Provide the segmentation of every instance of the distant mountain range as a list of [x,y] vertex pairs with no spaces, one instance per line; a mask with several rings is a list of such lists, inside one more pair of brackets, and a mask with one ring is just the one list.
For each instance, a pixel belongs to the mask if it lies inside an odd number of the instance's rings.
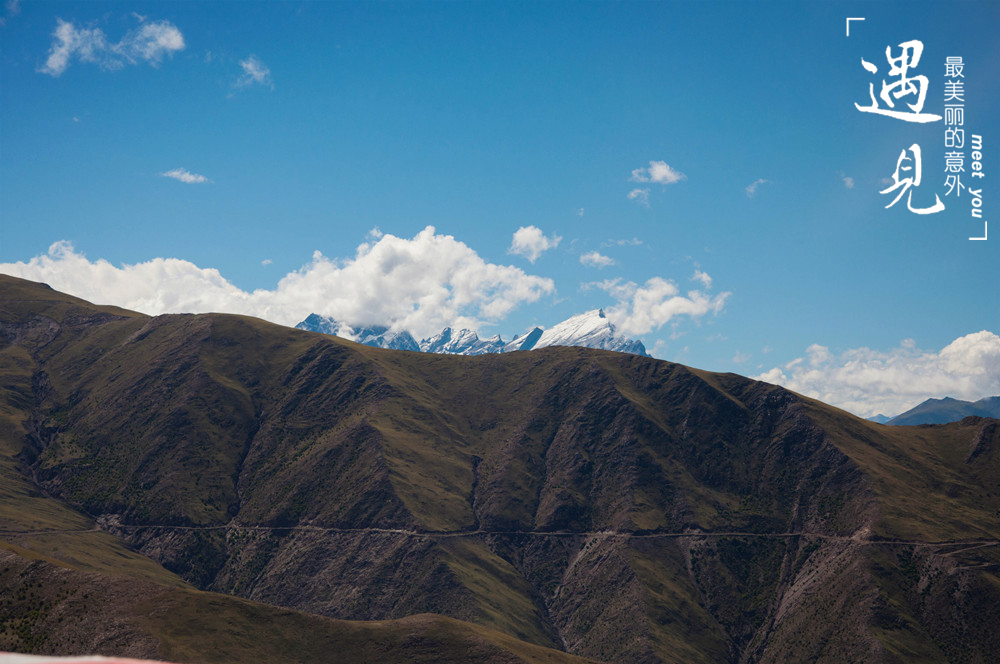
[[456,332],[450,327],[445,328],[438,334],[418,342],[408,331],[392,331],[388,326],[353,326],[314,313],[298,324],[295,328],[333,335],[374,347],[435,353],[465,355],[477,355],[531,350],[552,346],[574,346],[609,350],[649,357],[642,342],[618,336],[615,327],[601,308],[574,316],[546,330],[536,327],[526,334],[506,342],[498,335],[482,340],[474,330],[462,329]]
[[959,400],[948,397],[940,399],[930,398],[917,406],[895,417],[888,419],[887,424],[894,425],[940,424],[958,421],[970,416],[1000,418],[1000,395],[981,399],[975,402]]

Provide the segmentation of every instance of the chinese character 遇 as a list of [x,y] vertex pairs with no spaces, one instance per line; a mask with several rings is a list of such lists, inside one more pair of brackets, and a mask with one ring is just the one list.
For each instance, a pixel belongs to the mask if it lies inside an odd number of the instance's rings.
[[[926,98],[928,79],[922,75],[907,77],[908,70],[918,65],[923,49],[923,43],[917,39],[899,44],[902,50],[900,57],[892,58],[891,47],[886,47],[886,57],[890,66],[889,76],[900,76],[899,80],[889,85],[883,80],[880,97],[889,108],[879,108],[874,92],[873,83],[870,83],[871,106],[863,107],[855,103],[859,111],[883,115],[910,122],[926,123],[941,120],[941,116],[927,113],[921,113]],[[915,104],[907,103],[912,112],[889,110],[895,108],[893,100],[913,94],[917,96]],[[874,75],[878,70],[876,66],[862,59],[862,66]]]

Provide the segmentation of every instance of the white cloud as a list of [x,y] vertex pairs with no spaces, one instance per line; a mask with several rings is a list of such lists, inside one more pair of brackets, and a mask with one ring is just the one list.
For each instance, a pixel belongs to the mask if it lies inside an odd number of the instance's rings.
[[176,26],[167,21],[144,23],[137,29],[129,32],[117,43],[110,43],[101,29],[78,28],[72,23],[58,19],[46,64],[37,71],[58,77],[67,69],[74,55],[80,62],[96,64],[104,69],[113,70],[144,61],[156,66],[167,56],[185,48],[183,36]]
[[773,368],[752,378],[757,380],[769,383],[782,385],[787,379],[779,368]]
[[584,216],[585,210],[585,209],[581,207],[582,208],[578,208],[576,214],[581,217]]
[[134,37],[124,47],[125,57],[133,63],[140,59],[153,63],[159,63],[165,54],[170,54],[175,51],[182,50],[185,46],[183,37],[179,30],[171,24],[165,21],[148,23],[142,26]]
[[591,251],[580,256],[580,262],[585,266],[601,268],[617,264],[615,260],[596,251]]
[[660,277],[652,277],[641,286],[632,281],[622,282],[619,278],[591,284],[605,291],[617,300],[616,304],[605,309],[609,318],[623,335],[643,335],[657,329],[678,316],[687,316],[693,319],[698,319],[710,313],[718,315],[730,293],[726,292],[714,296],[704,291],[692,290],[682,295],[674,282]]
[[273,264],[273,260],[268,258],[261,261],[261,265],[263,266],[267,266]]
[[649,207],[649,195],[650,191],[648,188],[642,189],[637,188],[629,192],[627,196],[628,200],[633,200],[646,207]]
[[686,175],[672,168],[663,161],[649,161],[649,168],[641,168],[633,170],[631,175],[630,180],[636,182],[651,182],[665,185],[674,183],[688,179]]
[[246,60],[239,61],[244,73],[236,82],[236,87],[244,87],[255,84],[261,85],[274,89],[270,69],[254,55],[250,55]]
[[212,182],[206,177],[199,174],[192,173],[183,168],[176,168],[160,174],[161,176],[175,179],[184,183],[190,184]]
[[7,0],[4,6],[5,8],[5,13],[3,17],[0,17],[0,27],[5,26],[8,20],[20,14],[20,0]]
[[602,247],[621,246],[638,246],[643,244],[643,241],[635,237],[630,240],[628,239],[609,239],[601,244]]
[[855,185],[855,182],[853,178],[848,176],[843,176],[842,179],[846,188],[853,189]]
[[507,250],[509,254],[525,256],[532,264],[546,250],[557,247],[562,238],[554,234],[550,237],[546,237],[540,228],[533,226],[521,227],[513,234],[511,247]]
[[54,40],[45,64],[39,71],[54,76],[60,76],[68,66],[74,51],[83,62],[97,62],[95,52],[101,52],[107,50],[107,44],[102,31],[98,30],[77,30],[73,24],[57,19],[57,27],[53,34]]
[[759,178],[745,188],[745,193],[749,198],[753,198],[756,194],[757,189],[760,185],[769,183],[771,181],[761,178]]
[[710,289],[712,285],[712,278],[706,273],[700,270],[696,269],[691,278],[692,280],[701,282],[706,289]]
[[736,364],[741,364],[747,362],[751,357],[750,355],[737,351],[733,358],[732,357],[732,362]]
[[828,348],[818,344],[812,344],[807,348],[806,353],[809,365],[813,367],[818,367],[830,362],[833,357]]
[[285,325],[294,325],[311,313],[329,316],[352,325],[388,324],[428,337],[446,326],[477,328],[483,323],[499,321],[519,306],[556,291],[552,280],[528,274],[516,267],[487,263],[473,250],[450,235],[438,235],[430,225],[410,240],[385,234],[376,243],[362,242],[353,258],[332,261],[316,251],[308,264],[282,278],[273,290],[243,291],[228,281],[218,271],[175,258],[157,258],[132,265],[115,266],[103,259],[90,261],[66,241],[54,243],[46,254],[21,262],[0,264],[0,273],[47,283],[54,288],[100,304],[112,304],[149,314],[217,312],[247,314]]
[[895,415],[904,412],[927,399],[947,396],[967,400],[976,400],[988,396],[1000,395],[1000,336],[985,330],[958,338],[939,352],[918,350],[912,339],[904,340],[898,348],[885,352],[864,348],[852,349],[836,355],[823,346],[815,344],[807,349],[806,356],[760,374],[756,379],[777,384],[865,417],[883,413]]

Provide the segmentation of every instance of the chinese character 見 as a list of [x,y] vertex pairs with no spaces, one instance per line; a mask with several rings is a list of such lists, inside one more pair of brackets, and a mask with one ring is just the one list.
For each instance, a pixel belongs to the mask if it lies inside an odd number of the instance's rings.
[[[930,214],[938,212],[944,209],[944,205],[937,194],[935,194],[936,204],[927,208],[913,208],[912,203],[912,187],[918,187],[921,182],[922,167],[921,162],[921,150],[919,145],[913,143],[908,150],[913,154],[913,158],[907,157],[907,150],[901,151],[893,177],[894,184],[879,193],[887,194],[898,189],[902,188],[898,195],[886,208],[890,207],[900,200],[903,194],[909,192],[907,206],[910,211],[917,214]],[[900,177],[901,173],[911,173],[908,177]],[[913,166],[904,165],[904,162],[912,162]]]

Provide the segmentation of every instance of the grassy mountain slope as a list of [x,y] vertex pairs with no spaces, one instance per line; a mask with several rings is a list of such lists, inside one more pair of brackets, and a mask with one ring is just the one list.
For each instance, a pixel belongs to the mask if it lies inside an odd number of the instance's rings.
[[0,591],[6,599],[0,610],[0,650],[57,654],[104,653],[143,658],[155,657],[181,662],[342,662],[347,663],[478,662],[493,664],[584,664],[590,660],[526,643],[496,631],[444,617],[425,614],[394,621],[354,622],[334,620],[227,596],[112,575],[82,572],[38,553],[0,542]]
[[[94,517],[40,491],[24,461],[31,459],[66,426],[66,409],[50,407],[42,417],[37,407],[55,392],[45,372],[41,372],[37,357],[52,357],[64,346],[54,340],[63,331],[69,336],[81,330],[114,335],[121,324],[149,322],[147,317],[113,308],[95,306],[31,283],[1,277],[4,297],[0,306],[5,344],[0,351],[0,538],[0,579],[6,599],[0,618],[0,649],[68,654],[86,652],[161,657],[190,662],[278,661],[411,662],[584,662],[579,658],[531,644],[479,626],[429,614],[408,617],[400,621],[360,622],[337,621],[219,595],[195,591],[191,585],[99,528]],[[107,496],[98,486],[109,477],[122,478],[108,462],[80,464],[86,495]],[[182,499],[189,489],[185,477],[168,478],[158,486]],[[56,377],[57,386],[75,374],[68,367]],[[97,341],[89,340],[83,352],[89,353],[106,338],[99,335]],[[46,350],[34,357],[26,348]],[[76,338],[59,340],[71,346]],[[75,450],[69,461],[82,458]]]
[[0,277],[1,320],[6,462],[47,504],[93,516],[101,528],[199,588],[342,619],[384,620],[431,612],[478,623],[535,644],[611,661],[902,661],[965,651],[968,661],[990,661],[1000,595],[995,542],[1000,536],[1000,443],[995,420],[972,419],[941,427],[884,427],[773,386],[637,356],[575,348],[555,348],[498,356],[444,356],[382,350],[233,315],[145,316],[90,305],[21,280]]

